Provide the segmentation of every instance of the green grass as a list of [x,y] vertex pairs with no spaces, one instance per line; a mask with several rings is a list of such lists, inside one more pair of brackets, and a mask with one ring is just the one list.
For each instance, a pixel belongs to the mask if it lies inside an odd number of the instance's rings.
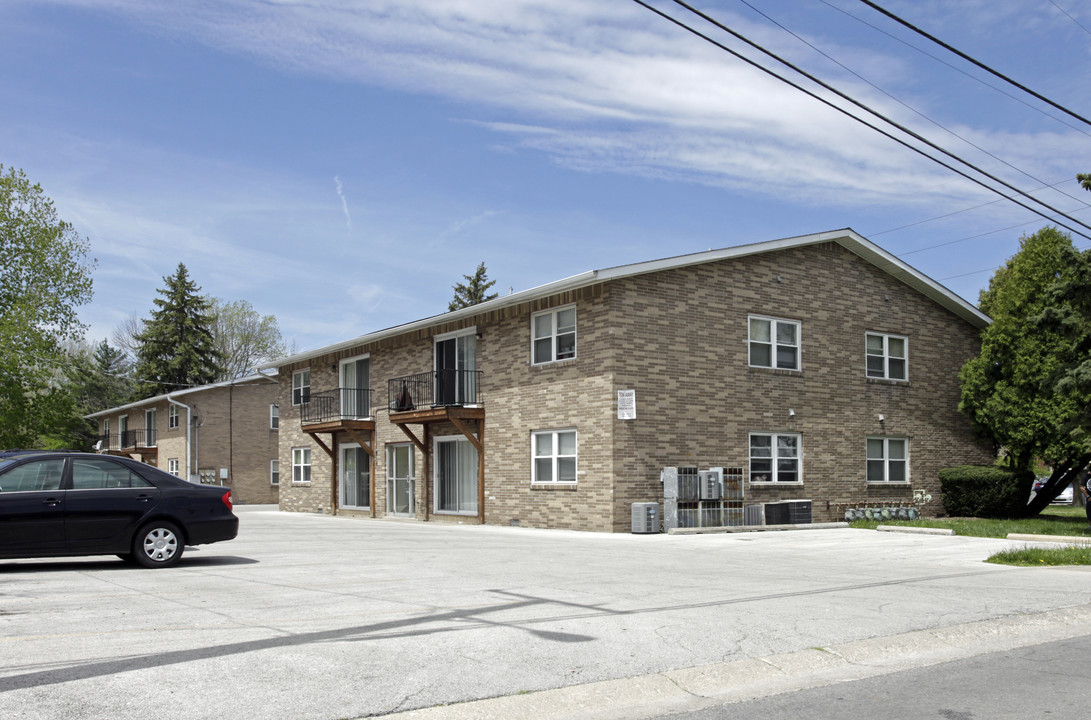
[[[952,529],[959,535],[982,537],[1005,538],[1011,533],[1046,535],[1081,536],[1090,535],[1084,508],[1073,506],[1050,506],[1037,517],[1007,520],[960,518],[919,519],[915,521],[856,521],[850,524],[853,528],[875,529],[879,524]],[[1076,565],[1091,565],[1091,546],[1069,546],[1054,548],[1028,548],[1007,550],[994,554],[985,560],[990,563],[1032,567]]]
[[991,563],[1031,567],[1044,566],[1081,565],[1091,565],[1091,547],[1085,546],[1070,546],[1056,549],[1025,548],[1002,551],[991,556],[985,560]]
[[953,529],[957,535],[1004,538],[1010,533],[1050,535],[1068,535],[1081,536],[1090,534],[1084,508],[1072,506],[1051,506],[1035,517],[1018,519],[941,518],[920,519],[913,521],[890,520],[886,521],[855,521],[850,524],[855,528],[873,529],[880,525],[901,525],[905,526]]

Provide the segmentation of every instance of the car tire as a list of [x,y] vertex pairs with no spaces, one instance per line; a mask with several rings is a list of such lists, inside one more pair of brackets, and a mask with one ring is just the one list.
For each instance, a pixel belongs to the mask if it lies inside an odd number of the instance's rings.
[[132,557],[140,565],[147,568],[160,568],[174,566],[181,558],[184,551],[184,540],[178,526],[168,521],[154,521],[142,527],[133,540]]

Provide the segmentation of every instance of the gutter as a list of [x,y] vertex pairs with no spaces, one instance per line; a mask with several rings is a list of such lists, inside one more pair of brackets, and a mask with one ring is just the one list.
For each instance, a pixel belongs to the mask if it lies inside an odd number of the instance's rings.
[[169,403],[180,407],[185,408],[187,417],[186,428],[186,459],[185,478],[188,482],[192,482],[191,463],[191,439],[192,423],[191,418],[192,410],[190,406],[175,400],[169,394],[165,397]]

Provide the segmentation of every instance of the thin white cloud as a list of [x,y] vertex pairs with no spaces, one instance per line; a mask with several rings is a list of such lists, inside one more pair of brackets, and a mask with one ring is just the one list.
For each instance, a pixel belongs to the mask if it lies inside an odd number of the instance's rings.
[[339,176],[335,176],[334,180],[337,194],[341,201],[343,211],[346,221],[346,228],[351,231],[352,227],[352,222],[346,198],[343,192],[343,185]]

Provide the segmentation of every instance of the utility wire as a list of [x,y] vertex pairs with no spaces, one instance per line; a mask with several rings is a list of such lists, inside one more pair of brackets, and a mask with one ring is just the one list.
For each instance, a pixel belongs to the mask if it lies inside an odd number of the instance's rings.
[[951,69],[984,86],[989,88],[1075,131],[1091,137],[1091,133],[1081,127],[1071,124],[1064,119],[1048,113],[1040,107],[1006,91],[1001,87],[993,85],[953,64],[916,46],[857,16],[846,10],[831,3],[827,0],[818,0],[831,8],[862,24]]
[[[920,135],[858,101],[724,25],[718,21],[681,0],[672,0],[677,4],[822,87],[895,128],[984,176],[1077,225],[1091,232],[1091,226],[1036,198],[937,145]],[[1091,235],[1076,229],[1004,193],[980,180],[931,155],[843,108],[767,68],[641,0],[633,0],[638,4],[747,63],[889,138],[973,182],[1010,200],[1020,206],[1083,237],[1091,239]]]
[[1053,0],[1049,0],[1050,3],[1073,22],[1091,36],[1091,30],[1090,30],[1069,13],[1062,8]]
[[1091,121],[1084,117],[1055,102],[957,49],[909,22],[869,0],[858,0],[862,3],[883,14],[916,33],[930,40],[967,61],[1023,91],[1086,124],[1091,126]]
[[[1030,173],[1003,159],[918,110],[882,88],[839,61],[753,5],[747,0],[738,0],[743,4],[796,39],[871,87],[912,112],[921,118],[997,161],[1028,178],[1046,187],[1053,187]],[[1088,202],[1063,190],[1057,190],[1063,195],[1085,206],[1091,207]]]

